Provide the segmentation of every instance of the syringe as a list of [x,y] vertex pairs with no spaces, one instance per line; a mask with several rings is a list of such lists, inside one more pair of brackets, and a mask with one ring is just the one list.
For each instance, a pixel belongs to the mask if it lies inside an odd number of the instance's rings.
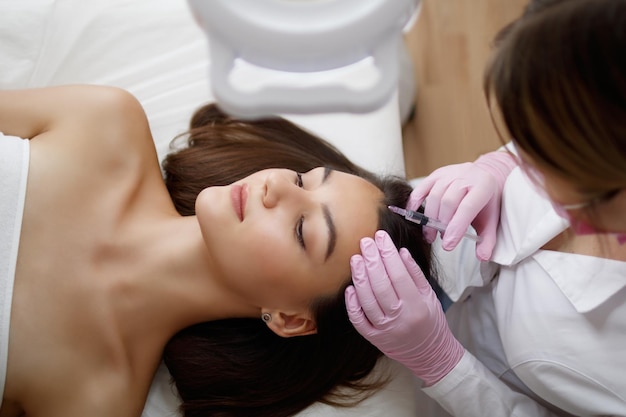
[[[394,206],[387,206],[391,211],[402,216],[406,219],[417,224],[433,228],[441,232],[445,232],[447,225],[436,219],[431,218],[419,212],[405,209]],[[480,241],[482,239],[476,235],[469,232],[465,232],[463,236],[472,240],[476,241]]]

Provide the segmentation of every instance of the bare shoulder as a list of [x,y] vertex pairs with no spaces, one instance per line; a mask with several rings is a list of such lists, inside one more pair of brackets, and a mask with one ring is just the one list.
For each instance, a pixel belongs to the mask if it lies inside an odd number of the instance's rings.
[[[137,98],[128,91],[121,88],[112,86],[94,85],[84,84],[86,85],[66,85],[41,89],[43,94],[47,95],[49,100],[54,100],[59,101],[64,105],[65,109],[59,109],[60,114],[56,118],[60,120],[65,119],[79,120],[83,118],[92,117],[102,119],[109,117],[118,117],[124,114],[128,116],[136,115],[145,117],[142,107]],[[61,112],[67,113],[65,116]]]
[[140,128],[147,127],[148,123],[144,109],[136,97],[129,92],[121,88],[106,86],[83,86],[84,100],[86,104],[84,118],[92,122],[103,124],[102,122],[114,121],[118,123],[110,127],[130,128],[139,126]]
[[[92,86],[69,86],[47,91],[51,94],[37,101],[29,100],[43,106],[41,114],[46,118],[44,109],[58,113],[49,121],[44,121],[40,133],[31,138],[28,201],[37,207],[57,208],[59,216],[73,206],[73,211],[86,208],[84,204],[108,194],[108,201],[112,201],[109,192],[115,192],[119,198],[131,198],[139,185],[145,186],[145,178],[155,178],[151,183],[160,185],[162,181],[158,158],[146,115],[141,105],[133,95],[119,88]],[[57,110],[52,104],[50,96],[57,98],[64,109]],[[47,215],[53,215],[48,209]]]
[[98,144],[106,145],[115,140],[114,145],[132,146],[133,142],[148,140],[152,141],[147,117],[143,108],[137,98],[127,91],[120,88],[107,86],[83,85],[81,86],[67,86],[64,95],[68,96],[67,105],[74,110],[63,117],[59,117],[58,128],[64,131],[69,130],[69,138],[75,137],[81,140],[89,140],[98,141]]
[[[157,159],[156,152],[147,117],[141,104],[130,92],[116,87],[89,85],[72,85],[45,89],[26,101],[37,105],[41,110],[40,114],[48,115],[49,120],[43,120],[36,136],[30,136],[34,153],[40,152],[46,159],[55,158],[66,164],[79,162],[94,169],[102,162],[109,166],[117,166],[121,161],[153,164]],[[38,119],[34,116],[30,119]]]
[[106,128],[106,124],[131,122],[147,125],[146,117],[141,105],[133,95],[122,89],[115,87],[92,85],[64,85],[60,86],[15,90],[0,90],[0,130],[7,134],[33,139],[40,135],[50,132],[69,129],[77,131],[88,129]]

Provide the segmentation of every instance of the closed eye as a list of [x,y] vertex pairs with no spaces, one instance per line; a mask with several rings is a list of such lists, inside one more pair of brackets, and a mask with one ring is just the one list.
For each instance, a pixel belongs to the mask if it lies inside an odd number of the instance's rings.
[[306,246],[303,235],[303,230],[304,216],[301,216],[296,226],[296,237],[301,247],[306,250]]
[[[303,234],[303,230],[304,216],[301,216],[296,226],[295,232],[296,238],[301,247],[306,250],[306,247]],[[296,176],[295,183],[298,187],[303,188],[303,183],[302,174],[296,172]]]

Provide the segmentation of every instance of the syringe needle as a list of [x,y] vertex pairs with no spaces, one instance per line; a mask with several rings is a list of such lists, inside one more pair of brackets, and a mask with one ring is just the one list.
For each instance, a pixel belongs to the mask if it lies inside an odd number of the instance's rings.
[[[433,228],[443,233],[446,229],[447,225],[436,219],[431,218],[419,212],[405,209],[395,206],[387,206],[391,211],[402,216],[406,219],[412,222],[428,227]],[[480,241],[482,239],[476,235],[469,232],[465,232],[463,236],[472,240],[476,241]]]

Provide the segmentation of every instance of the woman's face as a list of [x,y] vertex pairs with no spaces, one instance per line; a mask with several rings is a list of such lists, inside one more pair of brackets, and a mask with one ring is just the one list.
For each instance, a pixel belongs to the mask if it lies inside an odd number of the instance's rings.
[[318,296],[335,295],[350,276],[349,257],[358,252],[360,238],[373,235],[377,228],[378,214],[383,195],[377,187],[360,177],[323,168],[317,168],[301,174],[285,169],[269,169],[258,172],[228,186],[207,188],[200,193],[196,202],[196,214],[217,275],[228,288],[255,306],[272,309],[300,309]]

